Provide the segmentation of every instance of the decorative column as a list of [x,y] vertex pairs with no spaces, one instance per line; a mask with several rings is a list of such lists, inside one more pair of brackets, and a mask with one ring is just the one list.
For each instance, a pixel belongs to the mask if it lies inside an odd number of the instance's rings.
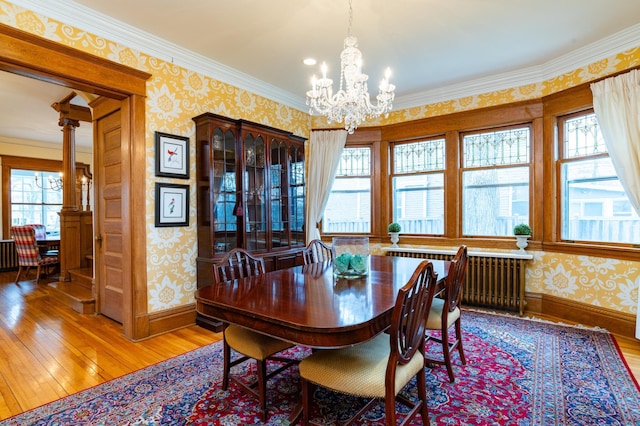
[[71,281],[69,270],[80,268],[80,249],[81,219],[76,199],[75,129],[79,126],[79,121],[64,117],[62,113],[58,124],[62,127],[63,135],[63,204],[60,214],[60,250],[59,254],[60,262],[60,281]]
[[78,120],[74,120],[66,117],[61,117],[58,124],[62,127],[63,135],[63,202],[62,211],[78,211],[76,196],[76,171],[75,148],[75,129],[80,125]]
[[59,124],[62,128],[63,136],[63,156],[62,160],[63,168],[63,204],[60,213],[60,250],[59,254],[60,264],[60,281],[71,281],[70,270],[81,268],[83,260],[81,254],[82,240],[81,234],[82,222],[82,210],[78,207],[77,194],[75,147],[75,129],[80,126],[79,121],[92,122],[91,112],[89,108],[71,104],[71,100],[77,96],[74,91],[61,100],[51,105],[59,114]]

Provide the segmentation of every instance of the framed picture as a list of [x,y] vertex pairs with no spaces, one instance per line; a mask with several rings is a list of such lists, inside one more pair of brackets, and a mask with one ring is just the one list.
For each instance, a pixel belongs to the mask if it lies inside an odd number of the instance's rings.
[[169,177],[187,179],[189,178],[189,138],[160,132],[155,132],[156,165],[155,176]]
[[189,226],[189,185],[161,183],[156,183],[155,204],[155,227],[164,227]]

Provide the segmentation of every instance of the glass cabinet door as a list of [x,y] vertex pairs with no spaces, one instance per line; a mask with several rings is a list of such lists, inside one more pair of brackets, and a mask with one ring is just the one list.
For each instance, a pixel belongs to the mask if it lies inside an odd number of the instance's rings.
[[238,246],[238,232],[237,217],[234,215],[237,201],[235,147],[235,136],[230,130],[223,134],[218,127],[214,132],[212,144],[213,156],[212,179],[212,198],[214,226],[214,254],[222,254]]
[[291,236],[291,247],[304,247],[306,241],[304,225],[305,221],[305,194],[306,190],[305,177],[305,162],[303,145],[291,144],[289,151],[290,155],[290,167],[288,191],[289,195]]
[[288,185],[288,151],[287,146],[284,141],[280,141],[273,139],[271,143],[270,158],[270,195],[272,247],[289,247],[290,243],[289,238],[289,216]]
[[266,174],[265,165],[265,143],[262,136],[255,136],[251,134],[246,134],[244,141],[245,171],[244,178],[245,220],[245,248],[250,251],[257,250],[265,250],[267,247],[266,205],[267,201],[265,183]]

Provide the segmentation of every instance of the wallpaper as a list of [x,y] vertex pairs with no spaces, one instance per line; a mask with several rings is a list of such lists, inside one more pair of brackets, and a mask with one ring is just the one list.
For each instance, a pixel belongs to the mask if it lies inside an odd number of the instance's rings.
[[[195,148],[192,142],[190,152],[190,170],[192,178],[188,181],[155,177],[154,131],[159,131],[194,138],[195,128],[192,118],[206,111],[234,118],[242,118],[307,136],[311,127],[322,127],[325,120],[294,109],[209,77],[158,59],[14,5],[4,0],[0,0],[0,22],[5,24],[72,47],[153,74],[147,85],[146,115],[147,187],[146,206],[147,242],[148,311],[152,313],[194,302],[193,293],[196,287],[196,233]],[[628,313],[635,313],[637,309],[640,263],[612,259],[539,252],[534,252],[534,258],[527,270],[526,291],[549,294]],[[387,117],[372,124],[388,124],[536,98],[638,65],[640,61],[640,46],[592,64],[588,64],[567,73],[539,83],[391,112]],[[190,183],[190,223],[189,227],[159,228],[154,227],[154,182]]]

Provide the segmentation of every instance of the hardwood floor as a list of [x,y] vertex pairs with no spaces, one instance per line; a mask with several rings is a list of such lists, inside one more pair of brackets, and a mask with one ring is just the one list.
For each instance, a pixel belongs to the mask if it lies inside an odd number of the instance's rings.
[[[120,324],[100,315],[81,315],[49,298],[45,278],[37,286],[34,280],[14,283],[16,272],[1,272],[0,277],[0,420],[11,416],[172,357],[206,345],[221,338],[221,334],[216,334],[197,326],[193,326],[139,342],[132,342],[122,336]],[[32,270],[30,278],[36,277]]]
[[[208,344],[221,338],[221,334],[208,331],[197,326],[193,326],[139,342],[132,342],[122,336],[120,325],[101,315],[81,315],[49,298],[45,278],[37,286],[34,281],[21,281],[18,285],[14,284],[15,272],[0,273],[0,420],[139,369]],[[616,336],[619,345],[636,378],[640,378],[640,341]]]

